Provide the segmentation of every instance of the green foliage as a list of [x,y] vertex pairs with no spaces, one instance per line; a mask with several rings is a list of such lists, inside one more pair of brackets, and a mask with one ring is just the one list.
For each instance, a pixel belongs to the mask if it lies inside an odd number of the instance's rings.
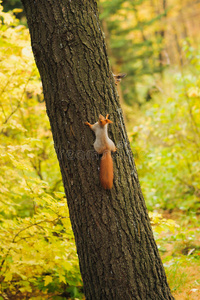
[[[149,5],[146,0],[132,1],[128,1],[114,0],[110,1],[104,0],[100,0],[100,15],[104,32],[108,42],[108,50],[113,68],[114,73],[119,72],[126,72],[128,75],[121,85],[122,87],[124,100],[129,104],[133,104],[133,102],[142,103],[144,102],[144,95],[148,90],[149,80],[152,80],[153,74],[162,72],[163,68],[160,60],[160,56],[163,48],[163,40],[161,28],[159,21],[164,15],[159,13],[155,15],[152,11],[155,9]],[[144,93],[141,95],[141,84],[143,87]]]
[[[129,110],[127,116],[129,120],[133,119],[134,127],[130,129],[131,144],[135,158],[142,190],[149,210],[155,238],[163,261],[171,289],[176,299],[191,299],[193,293],[198,297],[200,277],[200,241],[199,226],[200,198],[200,162],[199,158],[200,142],[200,103],[199,58],[200,52],[190,45],[192,44],[188,41],[183,42],[182,53],[187,64],[183,67],[173,67],[165,72],[162,81],[157,79],[157,83],[159,87],[159,92],[153,96],[152,102],[144,104],[140,111],[136,110],[135,114]],[[164,218],[158,212],[168,217]],[[175,296],[181,294],[180,298]],[[175,223],[171,218],[176,219]]]
[[[200,166],[199,154],[200,140],[200,121],[199,117],[200,109],[199,76],[198,78],[199,62],[197,58],[199,53],[194,56],[194,48],[193,51],[193,67],[181,72],[177,71],[167,73],[160,93],[154,97],[154,101],[151,105],[147,104],[144,108],[145,112],[145,116],[140,119],[140,125],[135,127],[132,136],[132,145],[136,152],[138,157],[138,167],[141,182],[149,210],[150,209],[160,208],[165,209],[178,209],[184,211],[199,211],[200,207],[200,178],[199,174]],[[190,55],[191,49],[186,49],[186,56]]]
[[0,51],[1,60],[0,85],[0,136],[1,146],[0,163],[1,167],[0,182],[0,279],[0,283],[2,296],[6,299],[51,299],[64,293],[66,298],[79,296],[82,285],[75,245],[65,198],[61,181],[61,177],[53,145],[52,138],[43,100],[40,96],[42,92],[41,82],[35,65],[30,46],[29,32],[24,26],[20,25],[18,20],[11,14],[2,12],[2,7],[0,7],[1,24]]
[[3,8],[4,6],[4,11],[7,12],[14,9],[18,8],[22,9],[23,8],[22,4],[20,0],[3,0],[2,3]]

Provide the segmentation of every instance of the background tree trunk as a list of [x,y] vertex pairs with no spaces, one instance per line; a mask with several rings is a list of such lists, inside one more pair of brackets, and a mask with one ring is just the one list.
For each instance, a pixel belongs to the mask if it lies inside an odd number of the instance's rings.
[[[82,276],[84,284],[86,299],[143,299],[153,300],[162,299],[172,299],[158,251],[153,236],[144,200],[141,192],[133,159],[124,124],[123,118],[106,52],[105,44],[99,22],[96,2],[92,0],[59,0],[22,0],[26,13],[31,36],[32,47],[42,81],[47,110],[52,130],[55,147],[60,165],[69,208],[71,221],[75,237]],[[99,161],[94,154],[93,146],[94,138],[92,131],[84,125],[85,120],[93,123],[97,121],[99,113],[103,114],[110,113],[110,117],[114,124],[110,126],[111,131],[110,135],[119,150],[113,155],[114,163],[114,186],[111,191],[102,189],[99,180]]]

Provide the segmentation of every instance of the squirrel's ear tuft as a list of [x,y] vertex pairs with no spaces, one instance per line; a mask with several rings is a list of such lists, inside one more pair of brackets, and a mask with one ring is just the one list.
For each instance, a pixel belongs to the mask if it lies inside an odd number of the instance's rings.
[[[98,121],[100,125],[103,125],[103,123],[105,120],[105,118],[100,114],[99,116],[99,120]],[[105,125],[105,124],[104,123],[104,125]]]
[[106,118],[106,122],[109,123],[113,123],[111,120],[107,119]]
[[105,120],[105,119],[101,114],[99,116],[99,120]]

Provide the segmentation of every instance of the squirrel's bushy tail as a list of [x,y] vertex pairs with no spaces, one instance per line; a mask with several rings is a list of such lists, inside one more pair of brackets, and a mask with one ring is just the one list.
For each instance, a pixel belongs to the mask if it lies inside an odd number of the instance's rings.
[[100,164],[100,180],[101,184],[104,189],[111,189],[113,185],[113,161],[111,155],[111,151],[108,150],[103,153]]

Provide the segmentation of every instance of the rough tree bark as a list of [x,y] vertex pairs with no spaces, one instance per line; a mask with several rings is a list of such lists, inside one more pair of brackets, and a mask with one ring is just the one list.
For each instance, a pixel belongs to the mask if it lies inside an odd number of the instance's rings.
[[[144,300],[173,299],[168,286],[165,274],[153,236],[144,200],[141,191],[126,131],[120,106],[107,56],[104,38],[100,28],[96,0],[22,0],[26,14],[31,37],[32,48],[41,77],[47,110],[52,130],[55,147],[59,161],[68,203],[71,221],[75,237],[86,298],[94,300],[119,299],[140,299]],[[114,186],[111,191],[102,189],[99,182],[99,161],[93,153],[94,134],[84,124],[85,120],[93,123],[97,121],[99,113],[105,116],[108,112],[114,124],[110,126],[110,135],[119,150],[113,155],[114,163]]]

